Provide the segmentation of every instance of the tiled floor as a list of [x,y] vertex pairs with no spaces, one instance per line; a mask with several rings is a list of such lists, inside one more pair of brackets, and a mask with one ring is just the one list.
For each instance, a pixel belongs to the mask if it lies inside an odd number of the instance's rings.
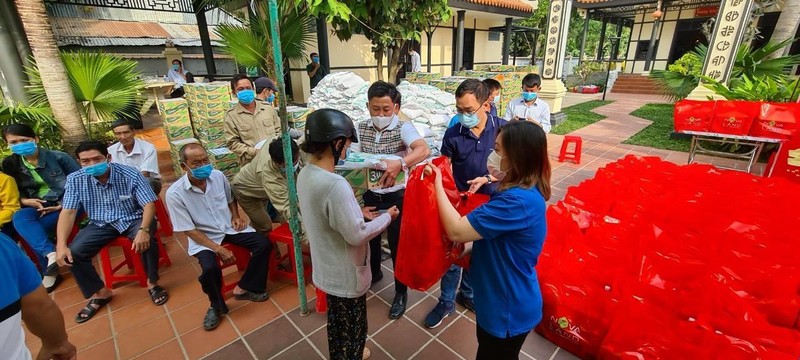
[[[172,267],[161,269],[162,283],[170,293],[170,300],[163,307],[156,307],[150,301],[144,289],[135,284],[128,284],[114,290],[114,300],[86,324],[77,325],[73,318],[85,303],[70,274],[52,296],[63,311],[71,340],[79,349],[81,359],[278,359],[322,359],[327,357],[326,316],[313,312],[315,304],[313,286],[306,286],[311,314],[300,316],[297,287],[290,283],[270,282],[267,289],[272,297],[265,303],[250,303],[229,299],[230,313],[219,328],[211,332],[203,331],[201,324],[208,302],[197,281],[199,266],[186,253],[186,239],[181,236],[164,241],[173,263]],[[384,263],[385,278],[370,289],[368,300],[369,346],[373,359],[433,359],[438,360],[474,358],[476,348],[474,315],[461,307],[439,328],[430,331],[422,326],[423,319],[437,302],[438,285],[426,292],[410,291],[408,311],[400,320],[390,321],[387,316],[394,291],[391,282],[390,261]],[[550,155],[553,167],[551,203],[562,199],[568,188],[592,177],[598,168],[627,154],[654,155],[679,164],[685,163],[688,154],[620,144],[625,139],[642,129],[649,123],[627,114],[645,103],[658,99],[630,96],[619,97],[612,95],[613,104],[595,110],[610,117],[576,132],[583,137],[583,156],[581,164],[556,162],[562,136],[548,135]],[[536,334],[531,334],[524,345],[522,358],[543,360],[575,358]],[[167,145],[162,132],[156,129],[144,132],[144,136],[163,150]],[[161,166],[167,181],[174,181],[168,153],[160,152]],[[35,354],[41,341],[27,333],[28,344]],[[592,97],[571,100],[574,104]]]

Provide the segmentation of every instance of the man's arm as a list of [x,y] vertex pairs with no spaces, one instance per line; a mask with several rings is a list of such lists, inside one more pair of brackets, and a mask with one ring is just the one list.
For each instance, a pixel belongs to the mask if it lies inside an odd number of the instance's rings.
[[77,351],[75,346],[68,341],[68,336],[66,332],[64,319],[61,311],[55,303],[48,295],[44,288],[40,285],[37,289],[21,298],[22,318],[26,326],[30,332],[42,340],[42,347],[39,355],[36,359],[75,359]]
[[321,68],[321,65],[317,64],[318,63],[314,63],[309,65],[312,68],[307,67],[307,70],[309,77],[314,77],[319,69]]
[[504,114],[503,117],[505,120],[509,121],[513,120],[514,116],[514,102],[517,100],[514,100],[510,101]]
[[286,179],[280,176],[275,170],[274,166],[268,164],[268,169],[261,174],[261,184],[267,195],[270,201],[277,211],[288,221],[291,218],[288,192]]
[[226,116],[224,123],[224,128],[227,148],[240,157],[254,158],[258,150],[248,145],[242,141],[240,136],[235,126],[233,117],[229,113]]
[[408,167],[410,168],[418,164],[423,161],[429,157],[431,152],[429,147],[424,139],[420,139],[413,142],[410,146],[412,151],[407,154],[404,160]]
[[145,151],[143,155],[142,164],[141,162],[140,170],[143,176],[149,177],[153,174],[159,174],[159,168],[157,156],[157,153],[154,147],[148,147]]

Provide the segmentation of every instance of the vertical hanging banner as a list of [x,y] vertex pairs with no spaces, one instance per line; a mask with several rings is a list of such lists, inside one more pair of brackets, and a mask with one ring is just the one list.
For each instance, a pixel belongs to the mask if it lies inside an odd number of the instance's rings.
[[551,0],[550,5],[549,14],[547,23],[545,51],[543,60],[542,79],[557,79],[560,67],[559,62],[563,62],[564,49],[565,45],[565,38],[563,33],[566,28],[569,16],[570,0]]
[[712,38],[709,44],[707,56],[704,63],[702,74],[721,83],[727,83],[730,77],[731,70],[735,61],[737,51],[740,45],[749,22],[753,4],[753,0],[728,0],[722,2],[717,17]]

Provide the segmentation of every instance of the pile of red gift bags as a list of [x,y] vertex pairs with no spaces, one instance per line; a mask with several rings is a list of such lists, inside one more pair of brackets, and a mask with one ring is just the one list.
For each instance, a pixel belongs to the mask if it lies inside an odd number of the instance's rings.
[[548,236],[537,268],[544,300],[544,317],[537,329],[544,337],[582,358],[623,359],[798,359],[800,353],[800,186],[780,178],[759,178],[745,173],[720,170],[708,165],[680,166],[651,157],[641,158],[630,156],[599,170],[594,178],[568,190],[565,199],[548,209]]
[[800,120],[800,103],[767,103],[744,101],[703,101],[683,100],[676,103],[674,109],[674,127],[677,132],[687,131],[710,132],[731,135],[748,136],[781,139],[788,139],[797,131]]

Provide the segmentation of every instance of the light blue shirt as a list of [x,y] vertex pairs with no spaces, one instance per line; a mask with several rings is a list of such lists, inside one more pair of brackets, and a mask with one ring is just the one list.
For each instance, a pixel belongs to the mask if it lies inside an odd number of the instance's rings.
[[91,223],[99,227],[111,226],[122,234],[130,227],[133,222],[142,218],[143,208],[146,204],[155,202],[157,198],[151,187],[139,170],[129,166],[115,163],[109,163],[109,178],[106,184],[102,184],[97,178],[86,173],[84,169],[72,173],[67,177],[65,193],[62,205],[64,209],[76,210],[83,208],[86,212]]

